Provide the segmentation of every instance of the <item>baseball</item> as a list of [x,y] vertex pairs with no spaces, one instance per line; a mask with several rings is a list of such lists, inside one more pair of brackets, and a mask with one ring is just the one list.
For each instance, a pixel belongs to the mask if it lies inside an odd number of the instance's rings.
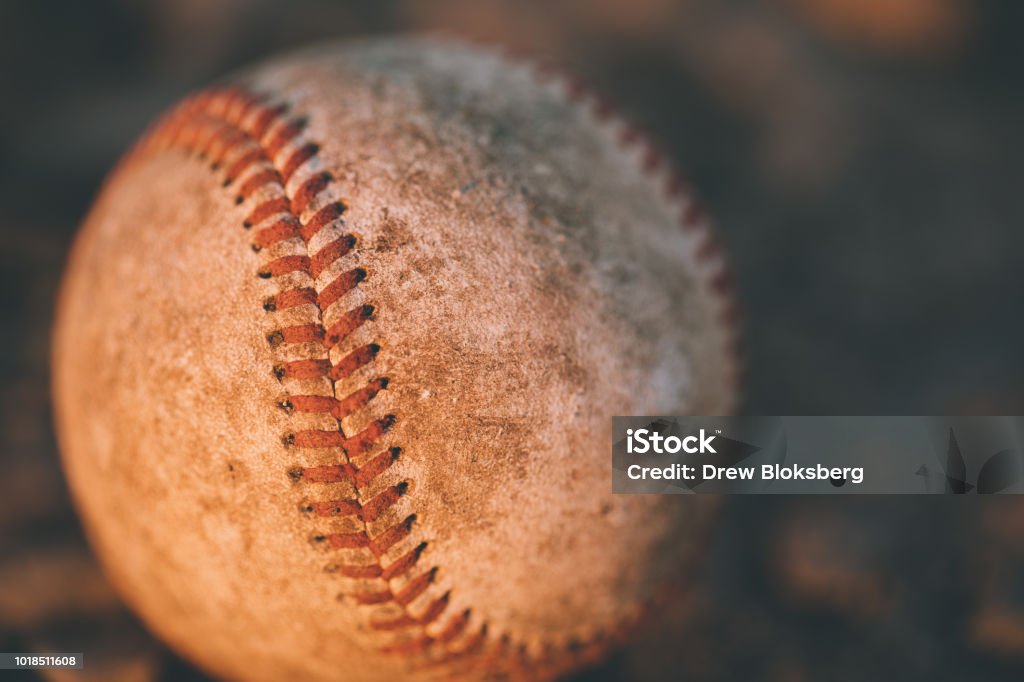
[[611,415],[728,414],[734,402],[736,363],[723,265],[696,203],[629,128],[558,78],[480,48],[437,40],[405,37],[330,45],[275,59],[185,99],[154,124],[108,178],[77,238],[62,285],[54,341],[54,392],[60,445],[71,489],[95,550],[120,593],[154,632],[214,676],[251,680],[552,679],[599,657],[641,620],[652,601],[705,551],[714,498],[611,494]]

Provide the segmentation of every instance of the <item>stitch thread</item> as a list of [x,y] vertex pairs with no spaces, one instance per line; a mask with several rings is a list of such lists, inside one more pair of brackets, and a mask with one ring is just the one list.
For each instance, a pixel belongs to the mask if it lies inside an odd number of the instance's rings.
[[[237,204],[261,197],[241,223],[246,230],[260,226],[250,243],[257,253],[296,238],[306,245],[306,254],[286,253],[267,259],[256,273],[266,280],[303,273],[315,281],[356,246],[355,236],[343,233],[310,255],[309,242],[329,225],[340,224],[347,207],[340,199],[326,203],[304,222],[302,216],[334,181],[329,172],[318,172],[303,180],[290,196],[284,186],[320,152],[317,144],[301,140],[306,119],[287,119],[288,104],[269,105],[265,98],[230,89],[198,93],[169,114],[146,139],[145,148],[182,148],[208,161],[213,171],[223,168],[223,187],[237,186],[233,200]],[[436,565],[418,573],[396,590],[389,581],[413,573],[428,545],[424,541],[388,563],[384,555],[412,534],[417,515],[411,514],[382,530],[372,531],[370,524],[381,519],[411,490],[409,481],[399,481],[366,498],[364,491],[398,459],[402,449],[394,445],[374,455],[374,450],[395,422],[395,415],[384,415],[350,437],[343,432],[339,421],[363,408],[390,384],[387,377],[378,377],[341,399],[331,396],[295,394],[279,398],[275,405],[286,413],[322,413],[339,420],[337,429],[307,429],[285,434],[281,440],[285,447],[310,450],[339,449],[344,460],[334,464],[292,467],[287,473],[294,482],[315,485],[347,482],[354,486],[355,498],[316,500],[305,503],[300,511],[318,518],[352,517],[362,524],[358,531],[315,534],[312,543],[336,550],[368,550],[375,560],[371,563],[337,563],[330,570],[345,577],[378,581],[383,588],[361,590],[338,596],[363,606],[398,604],[400,614],[387,619],[371,618],[372,631],[399,632],[419,627],[419,634],[381,647],[382,651],[402,655],[423,654],[437,642],[445,646],[456,639],[431,637],[421,629],[441,618],[450,600],[450,592],[432,600],[417,614],[409,607],[427,592],[439,572]],[[365,268],[352,268],[337,275],[319,291],[310,286],[289,286],[262,302],[263,311],[273,313],[309,304],[316,305],[318,322],[285,325],[267,334],[266,339],[271,348],[312,343],[328,351],[374,317],[375,306],[364,303],[342,314],[325,330],[323,312],[368,278]],[[375,342],[357,347],[335,363],[318,356],[276,363],[272,370],[278,381],[328,379],[332,385],[372,362],[382,348]],[[464,613],[445,624],[444,634],[464,630]],[[280,168],[273,161],[292,146]]]

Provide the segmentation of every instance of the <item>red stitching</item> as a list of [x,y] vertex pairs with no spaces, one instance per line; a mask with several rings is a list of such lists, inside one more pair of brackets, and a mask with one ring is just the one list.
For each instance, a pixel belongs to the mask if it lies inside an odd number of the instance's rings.
[[392,526],[382,533],[371,540],[369,548],[373,554],[379,558],[387,551],[410,534],[413,526],[417,518],[415,514],[411,514],[402,521]]
[[257,191],[267,185],[279,186],[283,184],[281,177],[276,169],[267,169],[256,173],[247,179],[242,185],[239,190],[238,196],[244,199],[248,198]]
[[367,404],[382,390],[387,388],[389,381],[388,377],[380,377],[371,381],[364,387],[356,391],[337,402],[331,413],[337,418],[341,419],[355,412]]
[[213,120],[214,121],[204,121],[197,132],[195,144],[196,151],[200,159],[208,159],[212,151],[213,146],[226,129],[231,129],[227,125],[222,122]]
[[356,268],[338,276],[318,294],[318,305],[325,310],[349,291],[366,279],[367,273],[365,269],[361,268]]
[[398,502],[406,493],[408,489],[408,482],[402,482],[388,488],[362,505],[358,515],[363,521],[371,522],[377,519],[386,511]]
[[[267,259],[258,270],[258,276],[268,279],[302,271],[315,279],[352,251],[356,242],[352,235],[339,236],[310,256],[309,241],[328,226],[342,218],[347,205],[336,200],[319,207],[306,223],[300,217],[332,182],[330,173],[319,172],[303,180],[289,198],[285,186],[296,172],[316,156],[320,146],[301,140],[305,120],[282,121],[288,106],[270,106],[239,91],[201,93],[186,102],[165,124],[164,138],[212,158],[211,168],[225,165],[224,186],[243,179],[234,196],[238,204],[266,189],[274,192],[250,210],[242,225],[251,229],[277,216],[270,224],[261,226],[251,244],[258,251],[299,236],[307,245],[307,255],[285,254]],[[389,550],[410,535],[416,516],[411,515],[375,536],[367,524],[383,518],[409,490],[407,481],[388,486],[364,502],[359,498],[363,490],[397,461],[401,450],[395,447],[372,453],[396,419],[389,414],[348,438],[340,428],[301,430],[283,437],[286,446],[308,449],[341,449],[345,462],[289,469],[288,475],[296,482],[327,484],[349,481],[356,486],[356,498],[307,502],[303,510],[317,517],[353,516],[363,523],[362,531],[319,535],[313,539],[335,549],[369,549],[379,560],[374,564],[337,564],[333,570],[347,576],[384,580],[386,589],[348,595],[358,604],[397,603],[404,609],[428,589],[438,571],[429,568],[396,592],[386,583],[414,569],[427,546],[423,542],[385,566],[380,559]],[[372,318],[375,307],[364,303],[341,315],[326,331],[322,323],[287,325],[266,334],[270,346],[317,343],[330,349]],[[273,371],[278,380],[343,379],[372,362],[381,349],[375,342],[357,347],[333,365],[325,357],[293,360],[274,365]],[[290,287],[262,301],[263,310],[275,312],[313,303],[322,313],[368,277],[365,269],[355,268],[336,275],[319,293],[311,287]],[[276,403],[287,413],[320,413],[341,420],[369,404],[388,384],[387,377],[377,377],[340,400],[332,396],[290,395]],[[450,599],[446,593],[418,616],[406,611],[391,628],[423,626],[441,617]],[[275,159],[294,144],[283,165],[276,166]],[[424,634],[417,640],[427,647],[432,639]]]
[[387,387],[390,380],[386,377],[379,377],[369,382],[362,388],[339,400],[331,396],[304,395],[292,396],[285,401],[288,409],[303,413],[323,413],[328,414],[338,419],[342,419],[358,410],[369,403],[379,392]]
[[325,338],[325,345],[332,347],[341,341],[371,318],[375,310],[374,306],[367,304],[352,309],[343,315],[327,330]]
[[365,428],[353,436],[345,439],[343,447],[350,458],[361,456],[369,451],[372,447],[392,426],[397,419],[394,415],[389,414],[371,423]]
[[293,409],[298,412],[303,413],[327,413],[333,416],[338,402],[333,396],[303,395],[290,396],[286,401],[286,409]]
[[285,435],[282,440],[286,445],[316,449],[341,447],[350,458],[366,453],[391,427],[395,420],[394,415],[388,415],[373,422],[363,430],[351,437],[347,437],[339,430],[321,430],[313,429],[299,431]]
[[302,236],[307,241],[317,234],[321,229],[341,216],[347,208],[343,202],[334,202],[320,209],[302,228]]
[[227,156],[237,145],[241,144],[246,140],[246,136],[244,132],[227,124],[221,130],[215,138],[214,142],[219,143],[219,148],[214,152],[211,150],[210,158],[211,162],[211,167],[215,169],[219,168]]
[[437,619],[442,614],[449,604],[451,595],[450,590],[438,598],[434,600],[422,614],[417,619],[420,625],[425,625],[430,623]]
[[321,192],[326,188],[332,179],[331,173],[323,172],[310,178],[303,183],[296,192],[292,200],[292,212],[296,215],[301,215],[310,202]]
[[224,186],[228,186],[234,182],[248,167],[254,164],[265,160],[263,150],[259,148],[254,148],[243,154],[230,165],[225,174]]
[[372,629],[382,631],[389,631],[401,629],[418,624],[417,619],[407,615],[402,615],[392,619],[380,621],[371,621],[370,626]]
[[309,359],[282,363],[274,368],[274,374],[280,379],[288,378],[301,379],[311,379],[323,377],[327,375],[331,368],[329,360],[321,359]]
[[356,516],[361,520],[368,522],[374,521],[395,504],[404,496],[408,489],[408,482],[402,482],[384,490],[367,502],[361,504],[358,500],[350,499],[329,500],[309,503],[302,509],[317,516],[330,517]]
[[243,222],[243,227],[250,228],[271,216],[281,213],[287,213],[290,209],[290,204],[286,197],[276,197],[260,204],[255,208],[252,211]]
[[368,579],[379,578],[382,573],[382,567],[378,564],[368,564],[366,565],[340,565],[332,567],[332,572],[336,572],[347,577]]
[[390,467],[399,457],[402,450],[398,447],[393,447],[377,455],[366,462],[354,472],[354,480],[357,486],[361,487],[365,487]]
[[333,533],[315,537],[314,540],[318,542],[327,542],[332,548],[339,549],[350,549],[367,548],[371,545],[371,540],[364,531],[349,533]]
[[483,623],[480,627],[463,645],[459,650],[452,650],[448,649],[445,654],[431,663],[432,667],[438,667],[462,660],[481,653],[487,640],[488,630],[487,624]]
[[260,142],[267,130],[275,120],[288,111],[288,104],[283,103],[271,108],[264,108],[260,110],[248,131],[251,136],[258,142]]
[[306,430],[286,435],[284,441],[286,444],[304,448],[317,449],[340,447],[344,444],[345,440],[344,436],[340,431],[334,430],[329,431],[323,430]]
[[361,367],[371,362],[380,351],[380,346],[375,343],[370,343],[356,349],[348,354],[332,367],[328,375],[330,379],[336,382],[348,377]]
[[308,273],[310,260],[308,256],[294,255],[290,256],[284,256],[273,260],[265,264],[264,268],[258,272],[259,276],[265,278],[275,277],[293,272],[299,271]]
[[231,106],[226,111],[226,119],[233,125],[240,127],[242,122],[246,119],[252,110],[257,107],[263,105],[265,98],[258,96],[252,96],[239,90],[228,95],[229,99],[234,98],[234,100],[241,102],[241,107],[233,115]]
[[266,152],[269,158],[274,159],[284,146],[301,133],[307,123],[304,119],[296,119],[280,127],[277,130],[265,146]]
[[410,656],[423,653],[433,644],[434,639],[428,635],[423,635],[415,639],[386,646],[382,648],[382,652],[393,655]]
[[427,547],[427,542],[422,542],[413,549],[409,551],[401,557],[383,569],[381,577],[386,580],[403,575],[411,570],[418,562],[421,556]]
[[389,589],[383,591],[356,593],[351,596],[359,605],[373,605],[385,603],[392,601],[393,596]]
[[302,324],[283,328],[270,333],[267,337],[269,343],[273,347],[286,343],[290,344],[305,343],[322,343],[324,338],[324,331],[321,325],[315,324]]
[[341,517],[355,515],[359,513],[361,508],[357,500],[331,500],[330,501],[312,502],[307,505],[303,510],[318,516],[335,517]]
[[263,306],[264,310],[271,312],[283,310],[305,304],[317,304],[317,293],[311,288],[300,288],[287,290],[265,300]]
[[257,250],[271,246],[281,241],[300,236],[298,222],[293,216],[288,216],[276,221],[269,226],[260,230],[257,234],[253,242],[254,246]]
[[289,475],[296,481],[301,480],[312,483],[326,483],[355,482],[358,477],[357,469],[346,463],[340,464],[324,465],[313,467],[301,467],[289,470]]
[[334,262],[348,254],[355,245],[355,238],[351,235],[343,235],[326,246],[311,257],[310,262],[310,274],[315,278],[319,276],[322,272]]
[[[407,605],[411,603],[418,597],[435,581],[438,570],[437,567],[433,567],[412,580],[397,593],[395,593],[395,601],[402,605]],[[393,528],[399,529],[404,528],[403,524]],[[411,522],[408,527],[411,529]]]
[[282,178],[286,184],[295,172],[307,161],[315,156],[319,151],[319,146],[313,143],[309,143],[295,151],[289,158],[282,167],[281,172]]
[[[368,549],[378,558],[409,534],[416,520],[416,515],[412,514],[395,524],[372,539],[365,530],[347,533],[332,533],[314,536],[313,541],[320,543],[325,542],[331,547],[337,549]],[[389,599],[402,597],[407,600],[398,602],[405,606],[415,598],[407,586],[397,594],[388,589],[377,594],[389,594]],[[427,584],[432,580],[438,569],[434,568],[429,571],[430,577]],[[418,583],[414,582],[409,584],[421,592],[426,586],[420,588]],[[423,582],[420,577],[415,580]]]
[[[405,614],[387,620],[371,621],[370,628],[381,631],[392,631],[418,625],[425,626],[435,621],[446,609],[450,600],[450,591],[433,601],[421,615],[415,617]],[[401,602],[397,595],[395,601]]]

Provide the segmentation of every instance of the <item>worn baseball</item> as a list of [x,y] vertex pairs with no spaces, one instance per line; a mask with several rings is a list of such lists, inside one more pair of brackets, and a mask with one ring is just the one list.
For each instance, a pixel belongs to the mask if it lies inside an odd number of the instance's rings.
[[550,679],[594,660],[642,619],[649,604],[705,552],[712,498],[611,494],[611,415],[726,414],[732,407],[736,372],[723,266],[695,202],[631,130],[563,81],[479,48],[428,39],[396,38],[327,46],[276,59],[188,98],[158,121],[107,179],[72,251],[58,307],[54,349],[56,418],[68,479],[91,540],[115,586],[157,635],[215,676],[251,680]]

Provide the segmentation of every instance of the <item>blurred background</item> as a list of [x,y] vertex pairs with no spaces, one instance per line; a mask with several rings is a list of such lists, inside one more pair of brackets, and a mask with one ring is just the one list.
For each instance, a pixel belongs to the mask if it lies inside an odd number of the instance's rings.
[[[560,0],[383,0],[359,3],[252,0],[121,0],[66,2],[0,1],[0,585],[0,652],[84,651],[85,671],[32,673],[24,679],[146,681],[206,679],[156,642],[120,604],[89,554],[62,481],[52,430],[48,393],[48,338],[54,295],[70,240],[106,172],[151,119],[184,94],[248,62],[320,39],[401,31],[438,30],[530,54],[580,75],[654,136],[691,178],[714,216],[735,268],[746,325],[746,414],[1021,414],[1024,410],[1024,280],[1017,256],[1024,252],[1022,25],[1024,5],[1016,0]],[[577,682],[683,680],[1020,680],[1024,674],[1024,500],[996,499],[742,497],[727,500],[720,530],[685,611],[667,618],[641,640]]]

